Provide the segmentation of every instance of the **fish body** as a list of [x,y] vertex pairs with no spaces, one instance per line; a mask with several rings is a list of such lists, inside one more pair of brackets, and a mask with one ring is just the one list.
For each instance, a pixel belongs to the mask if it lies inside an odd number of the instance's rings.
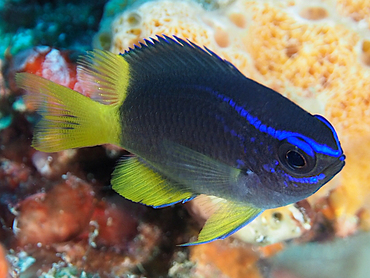
[[290,204],[310,196],[342,169],[345,158],[335,131],[328,121],[320,116],[312,115],[278,93],[246,77],[231,64],[207,49],[203,49],[190,42],[164,36],[118,55],[100,51],[93,52],[81,60],[79,68],[80,78],[93,96],[93,100],[47,80],[28,74],[18,74],[17,79],[19,86],[31,92],[27,100],[35,104],[43,118],[36,128],[33,144],[35,148],[44,151],[58,151],[64,149],[110,143],[119,145],[136,155],[119,163],[113,174],[112,183],[114,189],[123,196],[133,201],[156,207],[161,207],[189,200],[201,194],[216,196],[225,200],[206,223],[195,244],[207,242],[227,236],[248,223],[264,210]]

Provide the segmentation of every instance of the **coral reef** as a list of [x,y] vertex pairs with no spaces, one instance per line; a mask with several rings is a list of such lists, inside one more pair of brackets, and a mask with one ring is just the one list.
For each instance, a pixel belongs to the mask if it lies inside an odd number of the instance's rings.
[[[67,177],[66,181],[60,184],[54,185],[50,191],[46,193],[39,193],[32,195],[21,201],[17,207],[17,215],[14,221],[13,228],[19,245],[35,244],[46,245],[53,243],[63,242],[78,235],[88,227],[93,211],[93,192],[91,187],[87,184],[73,177]],[[76,215],[76,211],[80,212]]]
[[[347,239],[337,239],[361,231],[370,231],[370,167],[368,161],[370,152],[370,0],[328,0],[257,0],[216,0],[212,1],[168,0],[111,0],[106,4],[98,32],[98,25],[104,1],[81,1],[77,4],[66,1],[21,1],[0,1],[0,46],[2,74],[0,82],[0,277],[39,277],[295,277],[316,277],[314,271],[319,269],[321,277],[367,277],[362,274],[369,256],[368,233]],[[155,34],[176,35],[207,47],[232,63],[247,76],[276,90],[310,111],[324,115],[332,122],[339,134],[347,159],[342,173],[309,199],[287,207],[267,211],[231,238],[188,248],[176,246],[195,236],[209,214],[197,201],[160,210],[155,210],[123,200],[112,191],[109,185],[110,175],[118,158],[127,152],[113,146],[96,147],[49,154],[36,151],[30,147],[33,127],[38,118],[22,101],[23,92],[15,86],[14,75],[20,71],[32,72],[84,93],[83,84],[78,81],[76,61],[80,51],[94,47],[119,53]],[[343,269],[347,257],[359,268]]]

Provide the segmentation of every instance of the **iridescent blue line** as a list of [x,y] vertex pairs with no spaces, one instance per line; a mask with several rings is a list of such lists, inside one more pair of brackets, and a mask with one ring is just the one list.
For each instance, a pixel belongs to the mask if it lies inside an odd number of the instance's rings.
[[[180,200],[170,203],[156,206],[151,206],[156,209],[161,208],[162,208],[174,205],[174,204],[181,203],[179,202],[183,203],[187,202],[195,198],[196,196],[195,194],[194,196],[190,196],[192,197],[186,199]],[[142,204],[146,205],[145,203]]]
[[262,132],[270,135],[279,140],[283,140],[287,138],[292,136],[297,137],[302,139],[306,142],[311,145],[311,146],[316,152],[321,153],[335,157],[340,157],[342,154],[339,144],[338,138],[333,128],[325,121],[324,122],[322,117],[316,117],[322,121],[329,126],[333,132],[335,138],[338,146],[338,150],[334,150],[326,145],[320,144],[315,141],[314,140],[303,135],[298,133],[288,131],[276,130],[273,128],[267,126],[261,122],[258,118],[251,115],[241,106],[236,104],[236,102],[230,98],[214,92],[213,93],[216,97],[229,104],[238,114],[246,119],[249,123]]
[[305,177],[299,178],[293,177],[287,174],[286,175],[287,178],[291,181],[299,183],[311,184],[315,184],[319,182],[321,180],[325,179],[326,175],[322,173],[316,176],[310,177]]
[[[283,171],[275,169],[277,168],[275,167],[268,167],[270,166],[266,164],[262,166],[264,167],[264,169],[272,173],[275,173],[276,171],[281,174],[285,176],[288,179],[293,182],[299,183],[310,184],[315,184],[324,179],[325,179],[326,175],[323,173],[320,174],[315,176],[307,177],[294,177],[288,174]],[[286,185],[287,186],[288,186],[287,182]],[[276,166],[278,165],[277,163]]]

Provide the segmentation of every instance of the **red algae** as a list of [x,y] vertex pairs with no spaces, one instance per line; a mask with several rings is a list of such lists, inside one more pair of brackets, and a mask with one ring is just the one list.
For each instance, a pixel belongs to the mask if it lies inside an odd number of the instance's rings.
[[0,187],[6,187],[9,189],[15,189],[22,183],[26,183],[31,173],[31,169],[24,164],[25,163],[20,163],[6,159],[4,159],[0,158],[0,180],[2,181]]
[[153,256],[153,252],[160,242],[162,234],[156,226],[148,224],[140,223],[137,229],[137,234],[134,240],[128,242],[125,250],[117,250],[117,248],[111,247],[95,247],[84,240],[54,244],[55,251],[63,255],[64,261],[75,266],[80,269],[84,269],[86,272],[99,274],[102,277],[121,277],[126,274],[133,272],[137,266],[143,264]]
[[94,199],[92,189],[90,185],[75,177],[69,176],[66,181],[55,186],[48,193],[41,193],[33,195],[20,202],[18,209],[19,215],[15,218],[16,236],[21,247],[28,244],[49,244],[57,242],[62,242],[70,239],[81,233],[87,227],[94,208]]
[[32,73],[53,81],[64,86],[66,86],[73,89],[76,83],[77,69],[76,71],[77,66],[75,61],[71,57],[76,51],[61,50],[45,46],[39,46],[33,48],[27,49],[20,52],[14,56],[9,58],[9,64],[6,73],[9,83],[10,89],[16,92],[16,86],[14,82],[14,75],[18,72],[27,72]]
[[126,248],[128,242],[133,239],[137,232],[137,228],[138,224],[137,219],[128,213],[128,210],[117,204],[100,201],[96,206],[91,220],[94,224],[97,231],[97,235],[94,239],[94,243],[95,243],[97,247],[114,247],[114,249],[118,250]]

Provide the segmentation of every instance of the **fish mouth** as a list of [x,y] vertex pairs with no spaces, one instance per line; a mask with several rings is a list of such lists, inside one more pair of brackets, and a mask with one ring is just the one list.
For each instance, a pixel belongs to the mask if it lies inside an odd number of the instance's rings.
[[343,153],[338,159],[338,160],[329,166],[323,171],[326,177],[328,177],[327,181],[328,181],[334,177],[337,174],[341,171],[345,164],[345,156]]

